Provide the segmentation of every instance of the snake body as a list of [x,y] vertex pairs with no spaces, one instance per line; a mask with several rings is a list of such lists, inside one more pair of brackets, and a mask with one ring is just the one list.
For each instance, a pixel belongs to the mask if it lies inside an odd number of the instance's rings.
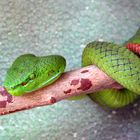
[[[109,76],[115,80],[125,88],[120,90],[110,89],[106,89],[102,91],[94,93],[89,94],[90,97],[99,104],[107,106],[111,108],[117,108],[122,107],[134,101],[140,94],[140,61],[138,57],[133,53],[123,46],[120,46],[113,43],[95,41],[88,44],[85,48],[82,55],[82,66],[92,65],[93,64],[97,66]],[[64,71],[66,63],[65,59],[61,56],[57,55],[52,55],[48,56],[40,57],[30,54],[26,54],[19,57],[13,62],[12,66],[8,69],[4,83],[4,86],[11,95],[19,96],[29,92],[31,92],[40,88],[48,85],[52,83],[59,78]],[[128,41],[124,44],[131,43],[140,44],[140,28],[135,35]],[[78,98],[80,99],[80,95]]]
[[112,108],[116,108],[124,106],[128,104],[138,97],[137,93],[138,94],[140,94],[140,62],[139,58],[130,51],[124,47],[123,46],[119,46],[115,44],[106,42],[96,42],[96,41],[88,44],[83,53],[82,62],[83,66],[94,64],[111,77],[116,81],[126,88],[127,89],[119,90],[103,90],[103,91],[91,94],[90,95],[91,98],[100,104],[108,106]]

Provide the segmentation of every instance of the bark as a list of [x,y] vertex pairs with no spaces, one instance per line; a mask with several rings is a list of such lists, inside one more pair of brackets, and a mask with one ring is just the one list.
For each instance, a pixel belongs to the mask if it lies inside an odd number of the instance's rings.
[[77,95],[81,95],[86,94],[104,89],[109,88],[122,89],[120,88],[124,88],[116,82],[99,69],[95,66],[93,65],[79,69],[66,72],[55,82],[49,86],[43,88],[31,93],[21,96],[12,96],[6,92],[6,91],[2,86],[0,89],[1,94],[0,97],[0,115],[4,115],[10,113],[33,108],[39,106],[50,105],[55,103],[61,100],[66,99],[72,96]]

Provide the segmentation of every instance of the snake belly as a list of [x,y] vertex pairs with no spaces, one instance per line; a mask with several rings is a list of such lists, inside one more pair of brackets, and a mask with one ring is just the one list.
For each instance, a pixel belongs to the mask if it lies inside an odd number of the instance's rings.
[[124,106],[127,105],[132,102],[137,98],[140,93],[140,61],[138,57],[133,53],[124,47],[122,46],[117,45],[113,43],[105,42],[94,41],[94,42],[89,43],[86,47],[83,52],[82,59],[82,66],[85,66],[94,64],[98,67],[109,76],[122,85],[125,89],[118,90],[112,89],[111,90],[107,89],[102,91],[89,94],[92,100],[102,105],[102,106],[106,106],[112,108],[119,108]]

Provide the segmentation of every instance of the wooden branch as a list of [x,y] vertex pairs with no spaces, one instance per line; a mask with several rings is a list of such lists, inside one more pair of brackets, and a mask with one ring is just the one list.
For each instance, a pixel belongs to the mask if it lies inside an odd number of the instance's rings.
[[120,88],[124,88],[109,77],[103,72],[95,66],[93,65],[90,66],[75,70],[64,73],[58,80],[49,86],[43,88],[31,93],[21,96],[12,96],[6,92],[6,91],[2,86],[0,89],[1,94],[0,97],[0,115],[3,115],[27,109],[30,109],[39,106],[41,106],[53,104],[61,100],[66,99],[72,96],[86,94],[104,89],[109,88],[122,89]]

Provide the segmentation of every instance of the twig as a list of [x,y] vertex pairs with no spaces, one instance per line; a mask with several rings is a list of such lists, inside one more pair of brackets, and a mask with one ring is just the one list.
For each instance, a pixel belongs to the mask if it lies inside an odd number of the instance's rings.
[[87,94],[93,92],[108,88],[112,88],[119,89],[123,88],[122,86],[117,83],[109,77],[103,72],[95,66],[93,65],[90,66],[75,70],[64,73],[56,82],[47,87],[45,87],[34,92],[21,96],[13,96],[9,95],[3,87],[0,88],[1,95],[0,98],[0,115],[4,115],[10,113],[33,108],[39,106],[41,106],[53,104],[61,100],[66,99],[72,96],[77,95]]

